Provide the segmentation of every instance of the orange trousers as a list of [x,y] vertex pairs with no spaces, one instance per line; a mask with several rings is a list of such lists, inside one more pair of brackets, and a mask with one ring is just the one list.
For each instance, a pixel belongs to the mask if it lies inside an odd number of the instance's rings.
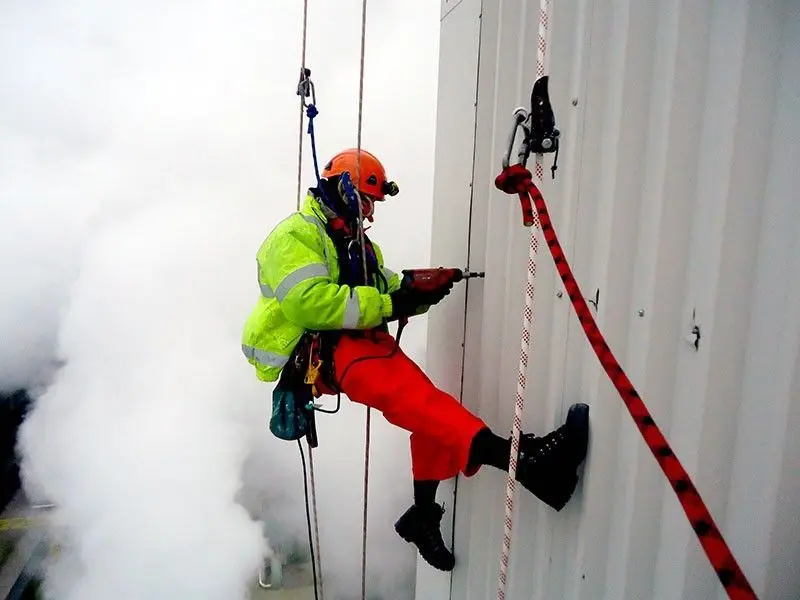
[[[391,358],[386,358],[397,345],[391,334],[373,330],[371,333],[351,336],[344,332],[334,350],[335,376],[341,390],[353,401],[380,411],[389,422],[410,432],[410,447],[413,476],[415,480],[445,480],[462,473],[467,476],[473,476],[480,468],[467,466],[471,442],[476,433],[487,425],[474,415],[455,398],[436,387],[416,363],[398,347]],[[322,394],[336,393],[322,383],[316,385]]]

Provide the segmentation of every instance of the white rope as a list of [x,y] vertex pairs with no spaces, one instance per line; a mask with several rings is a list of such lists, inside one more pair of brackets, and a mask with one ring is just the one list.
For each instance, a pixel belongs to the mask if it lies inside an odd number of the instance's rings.
[[[302,159],[305,98],[301,91],[299,101],[299,120],[298,143],[298,161],[297,184],[297,189],[296,210],[300,210],[301,196]],[[308,13],[308,0],[304,0],[303,13],[302,47],[301,56],[301,77],[304,76],[306,65],[307,29]]]
[[[362,0],[360,62],[358,112],[357,143],[357,153],[355,187],[358,198],[359,222],[358,228],[364,279],[364,285],[369,285],[368,276],[363,221],[363,211],[359,189],[361,166],[362,127],[365,53],[366,29],[366,18],[367,0]],[[366,411],[363,499],[362,534],[361,579],[361,600],[366,600],[366,575],[367,541],[368,502],[369,482],[370,437],[371,423],[371,410],[367,406]]]
[[[315,551],[317,580],[320,600],[324,600],[324,593],[318,514],[313,455],[313,448],[308,444],[312,509],[314,525],[314,543],[317,551]],[[297,188],[296,211],[300,211],[301,201],[302,166],[303,150],[305,103],[305,90],[302,86],[299,90],[299,118]],[[308,0],[304,0],[303,7],[303,16],[301,62],[301,77],[305,77],[308,18]]]
[[[526,378],[529,354],[532,347],[532,331],[536,268],[536,256],[538,249],[538,231],[540,227],[538,216],[534,211],[534,222],[530,229],[530,236],[528,266],[523,324],[521,337],[515,408],[512,431],[510,459],[507,477],[503,541],[498,579],[497,600],[504,600],[507,581],[507,574],[510,555],[517,462],[526,387]],[[536,78],[543,77],[545,70],[546,47],[548,39],[550,0],[540,0],[540,16],[538,33]],[[540,186],[543,179],[543,156],[537,153],[533,180]]]

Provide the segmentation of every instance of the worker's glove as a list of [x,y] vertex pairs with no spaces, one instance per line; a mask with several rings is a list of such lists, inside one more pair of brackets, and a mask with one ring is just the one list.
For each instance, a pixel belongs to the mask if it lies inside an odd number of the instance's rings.
[[454,284],[452,281],[448,281],[447,283],[443,284],[436,289],[428,292],[424,294],[426,299],[425,304],[434,305],[440,302],[443,298],[449,294]]
[[410,317],[418,314],[423,307],[434,305],[443,299],[449,292],[452,287],[452,283],[435,291],[424,292],[412,289],[402,288],[391,293],[390,297],[392,301],[393,310],[389,320],[393,320]]
[[414,315],[422,304],[419,295],[412,290],[401,288],[391,293],[390,296],[392,303],[392,313],[388,320],[395,320],[409,317]]

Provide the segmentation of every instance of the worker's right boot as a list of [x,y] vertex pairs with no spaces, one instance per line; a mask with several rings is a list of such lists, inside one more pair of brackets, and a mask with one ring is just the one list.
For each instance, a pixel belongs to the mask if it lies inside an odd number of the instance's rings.
[[537,497],[557,511],[561,510],[571,498],[578,481],[577,469],[586,457],[588,446],[589,422],[589,407],[585,404],[574,404],[569,409],[566,421],[562,426],[542,437],[538,437],[532,434],[522,434],[520,438],[520,447],[516,475],[516,480]]
[[437,503],[433,503],[414,504],[401,516],[395,524],[395,530],[402,539],[417,546],[420,555],[426,562],[435,568],[444,571],[451,571],[454,567],[455,559],[453,554],[445,545],[441,534],[440,523],[445,509]]

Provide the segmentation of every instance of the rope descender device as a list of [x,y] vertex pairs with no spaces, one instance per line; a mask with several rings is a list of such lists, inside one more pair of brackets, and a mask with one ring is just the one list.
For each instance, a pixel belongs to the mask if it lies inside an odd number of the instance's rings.
[[531,153],[540,154],[555,153],[554,163],[551,168],[553,179],[557,166],[560,132],[557,128],[554,114],[550,100],[548,87],[549,77],[545,75],[536,80],[533,86],[531,94],[531,110],[527,111],[524,107],[518,107],[514,112],[514,123],[508,139],[507,150],[502,162],[503,169],[507,168],[510,163],[510,157],[518,129],[522,129],[523,137],[517,157],[519,162],[524,168]]
[[[528,193],[533,185],[532,176],[526,165],[531,153],[540,154],[555,153],[554,161],[550,171],[554,179],[557,166],[560,132],[556,126],[555,118],[549,96],[548,86],[549,76],[542,76],[534,83],[531,94],[531,107],[530,112],[523,107],[515,108],[513,125],[508,138],[507,148],[502,160],[503,170],[495,181],[496,188],[510,194],[517,193],[520,200],[524,226],[531,227],[535,221],[533,207]],[[518,130],[522,130],[522,139],[517,156],[517,163],[511,166],[511,156]]]

